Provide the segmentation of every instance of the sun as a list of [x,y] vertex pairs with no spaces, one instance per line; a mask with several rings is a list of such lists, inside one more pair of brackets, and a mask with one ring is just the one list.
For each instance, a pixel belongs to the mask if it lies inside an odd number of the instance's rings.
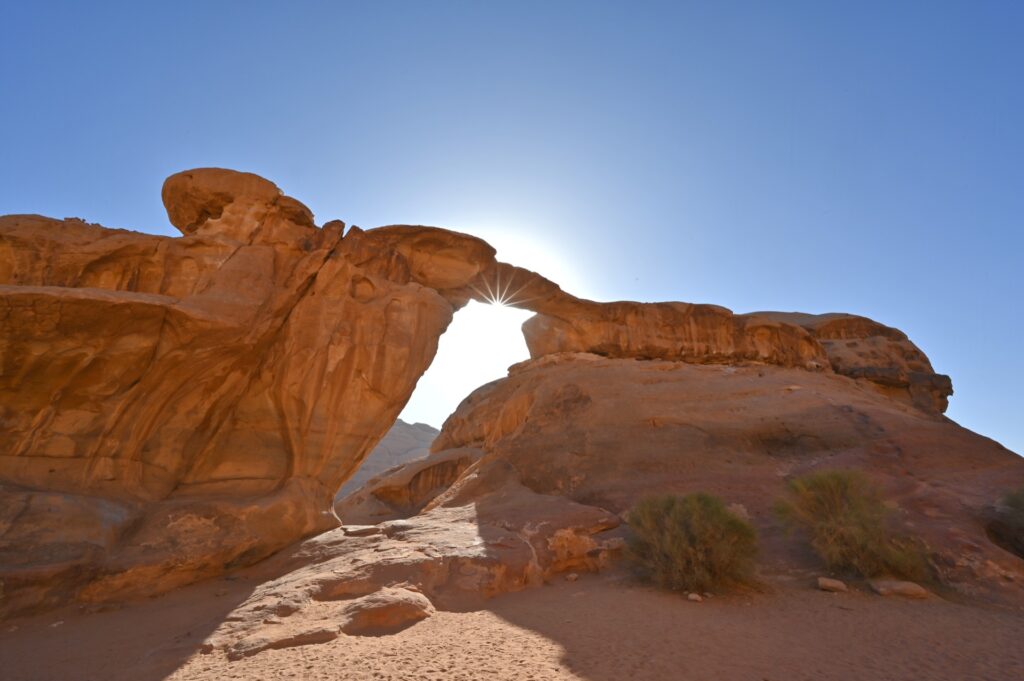
[[524,275],[519,275],[515,272],[506,275],[503,282],[501,270],[497,269],[494,280],[483,279],[480,287],[472,286],[473,290],[489,304],[496,307],[516,306],[521,307],[530,300],[520,295],[529,284],[531,279]]
[[[483,228],[473,233],[489,242],[497,251],[496,257],[500,261],[536,272],[558,285],[565,291],[579,297],[590,297],[591,291],[586,281],[570,262],[564,250],[549,242],[543,237],[525,230]],[[494,295],[488,297],[504,304],[514,298],[518,285],[514,280],[505,282],[497,281],[491,284]]]

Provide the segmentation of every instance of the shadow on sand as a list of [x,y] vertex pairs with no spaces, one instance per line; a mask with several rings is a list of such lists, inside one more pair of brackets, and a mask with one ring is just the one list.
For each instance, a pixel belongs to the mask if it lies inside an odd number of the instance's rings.
[[199,649],[203,642],[254,589],[258,582],[239,575],[228,576],[187,586],[160,597],[130,602],[108,609],[89,612],[74,606],[30,617],[17,618],[0,623],[0,677],[5,681],[161,681],[183,665]]
[[[1019,645],[1024,625],[1019,613],[951,603],[937,599],[923,603],[885,599],[862,592],[831,594],[812,590],[806,580],[776,580],[772,593],[720,595],[697,603],[638,584],[620,567],[570,581],[558,576],[549,584],[478,603],[469,614],[448,613],[391,636],[380,637],[371,654],[407,654],[418,644],[422,660],[414,660],[414,672],[378,678],[483,679],[477,672],[501,650],[505,659],[532,656],[542,669],[528,678],[618,681],[625,679],[741,679],[776,681],[802,679],[928,679],[1011,678],[1024,669],[1024,654]],[[188,586],[161,597],[130,603],[110,611],[87,613],[70,608],[0,624],[0,678],[7,681],[164,681],[197,653],[207,637],[262,583],[274,577],[263,563],[225,577]],[[362,671],[332,665],[332,647],[356,645],[344,636],[328,643],[279,651],[316,663],[311,679],[347,679]],[[444,617],[471,617],[490,612],[474,641],[445,638]],[[434,665],[416,628],[454,653],[459,665],[444,676],[429,672]],[[243,678],[278,678],[285,670],[274,668],[281,658],[260,655],[237,667]],[[489,522],[477,522],[480,540],[499,539],[508,532]],[[525,679],[519,666],[494,678]],[[221,673],[240,663],[223,663]],[[543,642],[546,652],[529,648]],[[191,671],[204,674],[193,660]]]

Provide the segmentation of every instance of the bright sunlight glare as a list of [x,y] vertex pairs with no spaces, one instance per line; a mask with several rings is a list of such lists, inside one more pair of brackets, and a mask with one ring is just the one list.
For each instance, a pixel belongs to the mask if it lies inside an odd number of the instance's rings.
[[520,326],[533,312],[514,308],[471,301],[455,315],[454,320],[440,340],[437,354],[431,366],[420,380],[412,397],[400,417],[407,422],[422,422],[438,427],[466,396],[479,386],[505,376],[510,365],[528,358],[528,353]]
[[468,233],[483,239],[496,249],[496,258],[500,261],[534,271],[557,284],[565,291],[578,297],[591,298],[596,294],[580,274],[581,268],[576,267],[569,257],[573,254],[571,248],[544,236],[542,230],[498,228],[483,225],[470,227],[454,226],[451,229]]

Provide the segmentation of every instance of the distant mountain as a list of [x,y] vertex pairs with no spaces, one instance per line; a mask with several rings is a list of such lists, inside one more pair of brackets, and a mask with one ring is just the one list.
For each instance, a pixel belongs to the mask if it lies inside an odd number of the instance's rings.
[[392,467],[425,457],[429,454],[429,447],[440,431],[428,425],[421,423],[410,424],[399,419],[382,439],[356,472],[341,488],[335,496],[336,501],[359,488],[368,480]]

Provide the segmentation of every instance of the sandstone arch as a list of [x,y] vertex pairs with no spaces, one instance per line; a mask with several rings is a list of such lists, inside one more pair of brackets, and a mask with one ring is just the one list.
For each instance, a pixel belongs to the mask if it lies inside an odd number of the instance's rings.
[[500,289],[512,304],[538,313],[523,326],[531,357],[582,351],[614,358],[662,359],[698,363],[758,362],[855,377],[930,414],[942,413],[951,388],[948,377],[935,374],[925,356],[899,331],[857,316],[767,313],[736,315],[721,306],[680,303],[598,303],[576,298],[536,273],[497,261],[494,249],[476,237],[437,228],[399,225],[363,231],[334,220],[318,228],[308,208],[256,174],[198,168],[167,178],[162,194],[169,218],[183,236],[168,238],[31,215],[0,217],[0,413],[4,445],[0,455],[0,576],[7,596],[0,610],[15,612],[75,598],[90,600],[157,592],[264,557],[297,539],[337,524],[330,508],[332,495],[394,421],[430,361],[453,313],[470,299],[487,301]]

